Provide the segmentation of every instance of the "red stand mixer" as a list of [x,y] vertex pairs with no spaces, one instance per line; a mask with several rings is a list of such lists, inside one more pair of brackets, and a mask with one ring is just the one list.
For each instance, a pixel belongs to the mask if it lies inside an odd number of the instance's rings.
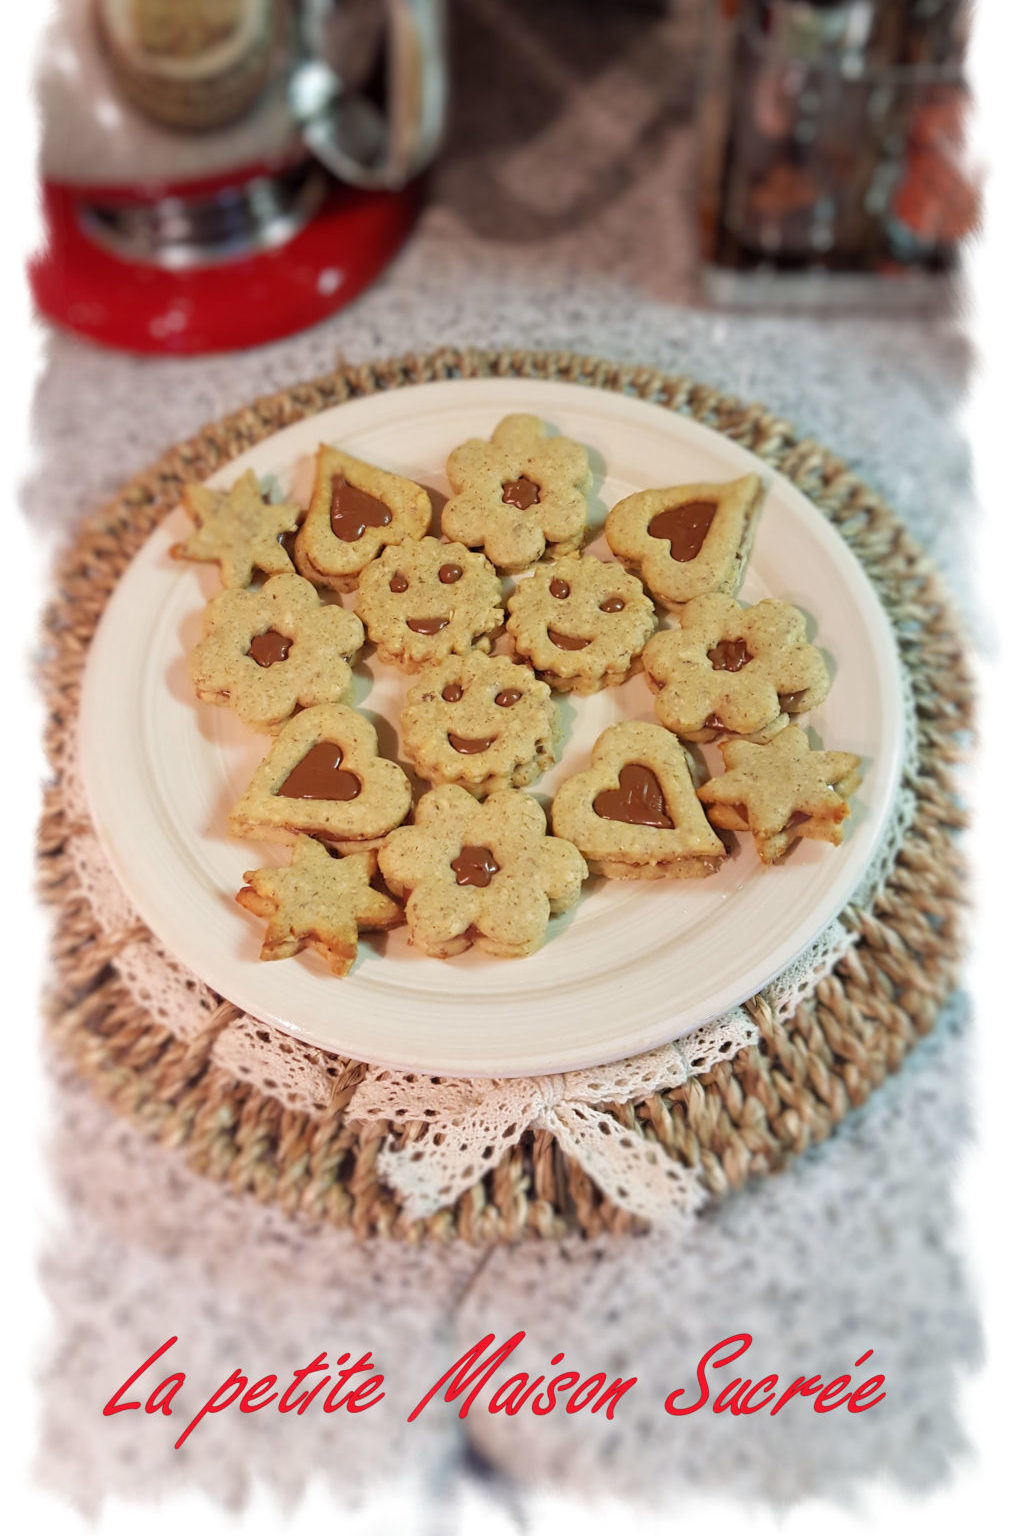
[[273,340],[306,327],[347,303],[376,276],[406,238],[419,207],[423,173],[441,143],[446,93],[442,0],[62,0],[45,46],[38,84],[43,113],[42,196],[46,244],[29,266],[36,305],[47,317],[98,342],[135,351],[188,354],[233,349]]

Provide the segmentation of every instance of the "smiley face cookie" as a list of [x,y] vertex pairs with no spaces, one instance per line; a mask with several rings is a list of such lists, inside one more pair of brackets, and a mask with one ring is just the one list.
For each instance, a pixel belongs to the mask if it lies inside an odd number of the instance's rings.
[[448,459],[447,471],[454,493],[442,511],[442,526],[447,537],[474,548],[481,547],[497,569],[515,573],[527,569],[547,553],[556,557],[577,550],[584,540],[588,492],[593,481],[584,447],[560,435],[549,436],[542,420],[527,414],[506,416],[495,429],[489,442],[474,438],[454,450]]
[[825,840],[837,846],[843,839],[842,822],[851,814],[848,801],[860,782],[860,757],[849,752],[812,750],[805,732],[792,724],[764,745],[738,740],[723,741],[720,749],[728,771],[710,780],[697,792],[714,825],[727,829],[751,831],[759,859],[767,865],[778,861],[799,838]]
[[535,677],[532,671],[504,656],[488,657],[473,651],[464,657],[452,656],[424,670],[410,688],[401,717],[402,738],[416,771],[433,784],[458,784],[480,797],[501,788],[520,787],[532,782],[553,763],[558,717],[547,684]]
[[334,447],[322,444],[318,451],[313,496],[294,547],[299,571],[317,585],[331,587],[342,594],[355,589],[360,572],[387,546],[426,535],[430,522],[431,506],[426,491],[416,483],[366,463]]
[[406,817],[411,805],[411,786],[400,765],[379,757],[376,732],[370,721],[354,709],[324,705],[303,710],[285,723],[242,797],[229,815],[228,827],[233,836],[271,841],[289,841],[301,832],[327,840],[344,852],[357,852],[374,846]]
[[639,580],[625,572],[620,565],[586,556],[566,557],[540,567],[520,582],[508,602],[510,631],[518,651],[553,689],[586,694],[623,683],[634,669],[640,652],[656,628],[656,613]]
[[361,572],[356,607],[380,656],[405,671],[414,671],[449,654],[463,654],[475,648],[490,651],[491,637],[504,621],[501,583],[486,557],[463,546],[428,537],[391,546]]
[[294,842],[290,867],[257,869],[244,873],[245,884],[235,901],[268,923],[259,958],[268,961],[291,957],[307,947],[315,948],[328,962],[332,973],[340,977],[347,975],[356,958],[358,931],[366,929],[388,929],[404,922],[401,906],[369,885],[377,864],[373,853],[357,853],[335,858],[324,845],[303,834]]
[[353,682],[349,663],[364,641],[360,619],[340,606],[322,604],[313,585],[294,573],[270,577],[256,592],[228,588],[210,601],[203,616],[203,638],[190,654],[189,667],[197,695],[204,702],[227,706],[257,730],[273,732],[300,706],[346,703]]
[[695,793],[693,764],[684,746],[665,728],[648,722],[626,721],[607,728],[594,743],[590,769],[566,779],[557,792],[552,805],[552,823],[555,834],[573,841],[596,871],[610,878],[638,879],[703,877],[715,873],[727,852],[709,824]]
[[768,598],[749,608],[728,597],[716,594],[693,600],[683,611],[678,627],[655,634],[644,650],[643,663],[659,720],[678,735],[693,741],[709,741],[724,732],[763,742],[782,730],[792,716],[820,705],[829,690],[830,680],[824,655],[807,640],[805,618],[792,604]]
[[223,585],[228,588],[244,588],[249,585],[256,570],[268,575],[294,572],[292,561],[279,540],[298,527],[302,509],[291,502],[271,503],[264,500],[256,474],[250,469],[236,481],[226,493],[198,484],[185,486],[182,504],[197,528],[186,540],[173,546],[170,552],[175,558],[196,561],[216,561],[219,565]]
[[640,491],[619,502],[608,515],[604,532],[610,549],[628,568],[639,571],[649,592],[673,612],[699,596],[712,592],[735,593],[742,578],[763,493],[762,481],[753,473],[728,483],[703,483]]
[[550,917],[566,911],[578,900],[587,865],[575,846],[548,834],[544,810],[532,797],[514,790],[500,790],[481,803],[456,785],[446,785],[429,791],[418,803],[414,825],[400,828],[388,837],[379,853],[380,869],[390,889],[405,900],[411,943],[428,955],[446,959],[473,945],[490,954],[509,959],[529,955],[542,945]]

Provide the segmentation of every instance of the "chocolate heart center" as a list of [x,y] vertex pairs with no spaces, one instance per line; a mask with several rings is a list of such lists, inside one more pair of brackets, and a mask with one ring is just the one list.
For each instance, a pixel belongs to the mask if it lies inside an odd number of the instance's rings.
[[334,801],[351,801],[362,793],[362,782],[357,775],[341,767],[343,756],[342,750],[335,742],[319,741],[313,745],[303,758],[297,763],[276,793],[282,797]]
[[667,509],[657,514],[648,525],[648,532],[652,538],[669,540],[672,559],[680,563],[692,561],[699,554],[719,505],[713,501],[698,500]]
[[384,527],[392,522],[392,512],[380,500],[350,484],[341,473],[332,476],[331,487],[330,526],[335,537],[344,542],[354,542],[363,536],[368,527]]
[[593,808],[597,816],[630,824],[672,830],[675,824],[668,812],[660,784],[654,772],[642,764],[631,763],[624,766],[619,773],[618,788],[601,791],[594,799]]
[[267,668],[275,663],[287,659],[292,643],[290,638],[271,628],[265,632],[253,637],[247,653],[261,668]]

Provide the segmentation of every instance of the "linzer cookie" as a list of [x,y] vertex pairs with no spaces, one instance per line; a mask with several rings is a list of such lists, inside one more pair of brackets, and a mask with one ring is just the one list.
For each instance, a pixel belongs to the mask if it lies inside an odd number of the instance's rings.
[[290,502],[270,503],[264,500],[256,474],[250,469],[236,481],[226,493],[198,484],[186,485],[182,504],[197,528],[186,540],[173,546],[171,552],[175,558],[201,562],[210,561],[218,563],[223,584],[228,588],[246,588],[257,570],[267,575],[293,573],[294,567],[280,540],[298,527],[302,509]]
[[816,707],[827,695],[831,681],[823,654],[807,640],[804,616],[791,604],[768,598],[749,608],[726,596],[715,594],[691,601],[680,615],[679,626],[656,634],[644,649],[643,664],[661,723],[690,741],[707,741],[726,733],[763,741],[782,730],[791,716]]
[[474,945],[487,953],[506,958],[525,957],[542,945],[550,917],[568,910],[578,899],[588,866],[572,843],[548,835],[544,810],[531,796],[512,790],[500,790],[481,803],[456,785],[446,785],[429,791],[418,803],[414,825],[400,828],[389,836],[379,852],[380,869],[390,889],[405,900],[411,943],[430,956],[448,958]]
[[230,813],[228,826],[234,836],[272,841],[289,841],[300,832],[328,840],[344,852],[355,852],[375,845],[407,816],[411,803],[411,788],[400,765],[379,757],[376,733],[370,721],[353,708],[319,706],[303,710],[285,723],[240,801]]
[[520,787],[532,782],[553,763],[557,726],[557,712],[546,683],[535,677],[530,669],[504,656],[488,657],[475,652],[462,657],[452,656],[424,670],[411,686],[401,717],[402,738],[416,772],[432,783],[458,784],[481,797],[501,788]]
[[388,929],[404,922],[401,906],[369,884],[377,866],[374,853],[357,853],[334,858],[324,845],[303,834],[294,842],[290,867],[249,870],[243,875],[246,883],[235,899],[245,908],[268,923],[259,958],[267,961],[291,957],[308,946],[320,952],[336,976],[346,976],[356,958],[358,931],[368,929]]
[[708,781],[697,793],[715,826],[738,831],[751,830],[759,859],[767,865],[778,861],[799,838],[822,839],[838,846],[843,836],[842,822],[851,814],[848,801],[860,782],[860,757],[848,752],[812,750],[804,730],[792,724],[764,745],[738,740],[723,741],[720,748],[727,772]]
[[504,623],[501,583],[487,558],[463,546],[428,537],[391,546],[361,571],[356,607],[381,658],[412,672],[449,654],[463,654],[475,648],[489,652],[492,636]]
[[518,651],[553,689],[586,694],[623,683],[633,670],[644,645],[656,628],[656,613],[639,580],[625,572],[619,564],[586,556],[565,558],[539,567],[534,574],[522,580],[508,602],[510,631]]
[[551,808],[554,833],[573,842],[596,871],[610,878],[633,879],[705,877],[716,872],[727,852],[707,821],[695,792],[693,764],[686,750],[670,732],[652,722],[628,721],[609,727],[596,740],[589,769],[566,780],[557,791]]
[[313,497],[296,541],[296,563],[300,572],[315,584],[329,586],[342,593],[355,590],[360,572],[387,546],[423,536],[428,530],[432,510],[426,491],[416,483],[366,463],[334,447],[323,445],[318,450]]
[[628,568],[638,570],[650,594],[674,612],[698,596],[713,592],[734,594],[742,578],[764,489],[758,476],[751,474],[731,482],[684,485],[638,492],[619,502],[608,515],[604,532],[610,549]]
[[258,591],[224,590],[208,603],[203,620],[203,638],[191,653],[189,665],[197,696],[205,702],[230,707],[241,719],[258,730],[274,732],[299,706],[346,703],[352,690],[350,661],[363,643],[363,626],[354,614],[339,606],[322,604],[314,587],[299,575],[272,575]]
[[489,442],[474,438],[452,451],[446,469],[454,492],[441,513],[444,534],[471,547],[481,547],[499,571],[518,572],[527,569],[547,553],[556,557],[577,550],[584,540],[587,510],[587,493],[593,483],[586,452],[580,444],[560,435],[548,435],[543,421],[531,415],[517,414],[505,417],[495,429]]

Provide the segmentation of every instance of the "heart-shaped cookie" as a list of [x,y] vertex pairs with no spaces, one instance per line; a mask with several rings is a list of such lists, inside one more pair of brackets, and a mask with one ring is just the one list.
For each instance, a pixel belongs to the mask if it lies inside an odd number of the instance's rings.
[[605,528],[606,539],[615,556],[630,569],[638,571],[651,595],[671,610],[679,611],[690,601],[708,592],[734,593],[740,584],[752,539],[753,529],[764,490],[758,475],[748,475],[731,482],[692,484],[640,491],[621,500],[609,513]]
[[232,835],[271,841],[289,841],[300,832],[328,840],[346,853],[372,847],[403,821],[411,806],[411,787],[400,765],[379,757],[376,733],[369,720],[352,708],[323,706],[303,710],[286,723],[228,820]]
[[606,729],[594,744],[590,768],[566,780],[554,796],[551,821],[556,835],[574,843],[594,870],[611,878],[691,878],[715,873],[727,852],[708,822],[696,795],[691,760],[683,745],[667,729],[649,722],[625,721]]
[[318,586],[328,586],[339,592],[354,591],[361,571],[387,547],[408,539],[421,539],[427,532],[432,515],[427,491],[413,481],[366,463],[331,445],[320,445],[317,456],[314,488],[309,509],[300,527],[295,546],[296,565],[301,574]]

